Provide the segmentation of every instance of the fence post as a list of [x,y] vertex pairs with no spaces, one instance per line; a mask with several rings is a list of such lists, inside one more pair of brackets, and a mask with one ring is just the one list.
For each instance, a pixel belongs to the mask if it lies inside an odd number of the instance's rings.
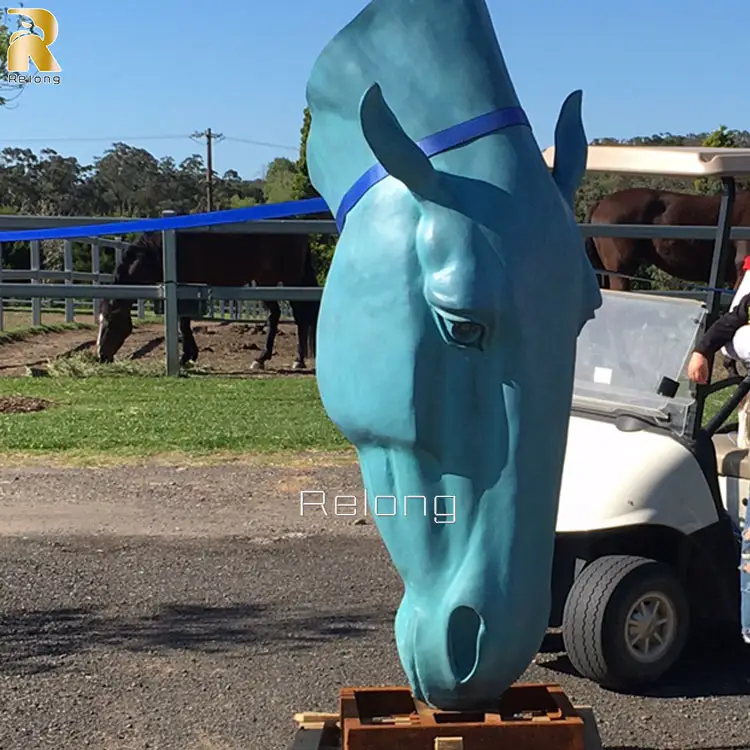
[[[41,256],[40,241],[33,239],[30,243],[30,250],[31,280],[33,284],[41,284],[41,279],[39,271],[41,270]],[[41,326],[42,322],[41,309],[42,301],[41,297],[32,297],[32,326]]]
[[[91,242],[91,261],[92,273],[94,276],[92,283],[98,286],[100,282],[98,276],[100,273],[100,247],[98,239]],[[97,297],[97,299],[92,299],[92,312],[95,322],[98,320],[100,301]]]
[[[163,230],[163,242],[164,322],[166,353],[166,370],[167,376],[177,376],[180,370],[178,331],[179,322],[178,318],[176,236],[176,230]],[[175,216],[175,211],[162,211],[162,217]]]
[[[66,274],[65,279],[65,284],[73,284],[73,274],[74,268],[72,240],[64,240],[64,270]],[[75,316],[75,299],[71,298],[65,298],[65,322],[70,323],[74,322]]]

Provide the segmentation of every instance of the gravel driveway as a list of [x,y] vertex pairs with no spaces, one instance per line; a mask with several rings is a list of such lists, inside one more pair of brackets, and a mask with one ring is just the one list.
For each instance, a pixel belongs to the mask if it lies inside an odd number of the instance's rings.
[[[373,526],[356,524],[354,518],[299,517],[300,490],[362,493],[357,467],[299,465],[287,470],[250,463],[215,467],[171,468],[154,465],[101,470],[28,468],[0,469],[0,749],[9,750],[97,748],[103,750],[283,750],[294,736],[293,713],[304,710],[335,710],[338,687],[344,684],[404,684],[391,634],[401,586]],[[524,678],[561,683],[575,703],[593,705],[607,748],[665,749],[750,749],[750,659],[746,653],[726,653],[719,645],[686,661],[651,697],[614,695],[572,675],[567,660],[556,652],[541,653]]]

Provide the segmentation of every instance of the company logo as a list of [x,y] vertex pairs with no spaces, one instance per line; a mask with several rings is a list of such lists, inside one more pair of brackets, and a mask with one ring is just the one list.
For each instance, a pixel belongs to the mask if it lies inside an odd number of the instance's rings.
[[[17,15],[30,19],[30,21],[20,20],[19,24],[22,28],[11,35],[7,54],[8,82],[13,83],[60,83],[60,76],[38,75],[42,73],[59,73],[62,69],[49,48],[58,37],[58,23],[56,17],[46,9],[38,8],[11,8],[6,11],[10,15]],[[39,74],[29,76],[29,65],[32,61]]]

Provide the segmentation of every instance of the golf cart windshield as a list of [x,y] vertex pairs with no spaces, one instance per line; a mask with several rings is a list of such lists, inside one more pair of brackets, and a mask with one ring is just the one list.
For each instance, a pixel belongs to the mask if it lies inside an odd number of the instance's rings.
[[[609,414],[626,413],[665,425],[683,434],[689,410],[694,400],[683,374],[706,312],[703,304],[696,300],[647,294],[614,292],[603,290],[603,302],[594,319],[587,323],[578,337],[573,408]],[[670,391],[679,381],[679,392]]]

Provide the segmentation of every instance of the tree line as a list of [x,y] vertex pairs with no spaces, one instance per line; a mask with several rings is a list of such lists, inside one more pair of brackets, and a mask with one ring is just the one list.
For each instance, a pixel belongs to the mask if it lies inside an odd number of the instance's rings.
[[[0,214],[20,214],[42,216],[97,216],[117,218],[157,217],[167,208],[181,215],[207,211],[207,170],[203,156],[195,153],[178,163],[171,157],[157,158],[147,150],[121,142],[115,142],[90,164],[81,164],[76,157],[66,156],[51,148],[43,148],[37,153],[30,148],[7,147],[0,150]],[[265,168],[261,178],[247,180],[234,169],[212,175],[213,210],[230,209],[260,204],[299,200],[317,195],[309,181],[305,156],[305,145],[310,122],[309,111],[304,112],[300,156],[295,162],[285,157],[276,157]],[[27,241],[3,244],[3,267],[11,269],[29,269],[30,249]],[[315,259],[322,284],[332,256],[332,238],[312,237]],[[43,267],[55,270],[63,267],[63,242],[56,240],[41,241]],[[89,246],[75,242],[74,247],[75,270],[91,270]],[[114,252],[102,250],[101,271],[111,273],[114,263]],[[318,216],[301,218],[331,218],[329,212]],[[125,235],[124,240],[133,239],[136,235]]]

